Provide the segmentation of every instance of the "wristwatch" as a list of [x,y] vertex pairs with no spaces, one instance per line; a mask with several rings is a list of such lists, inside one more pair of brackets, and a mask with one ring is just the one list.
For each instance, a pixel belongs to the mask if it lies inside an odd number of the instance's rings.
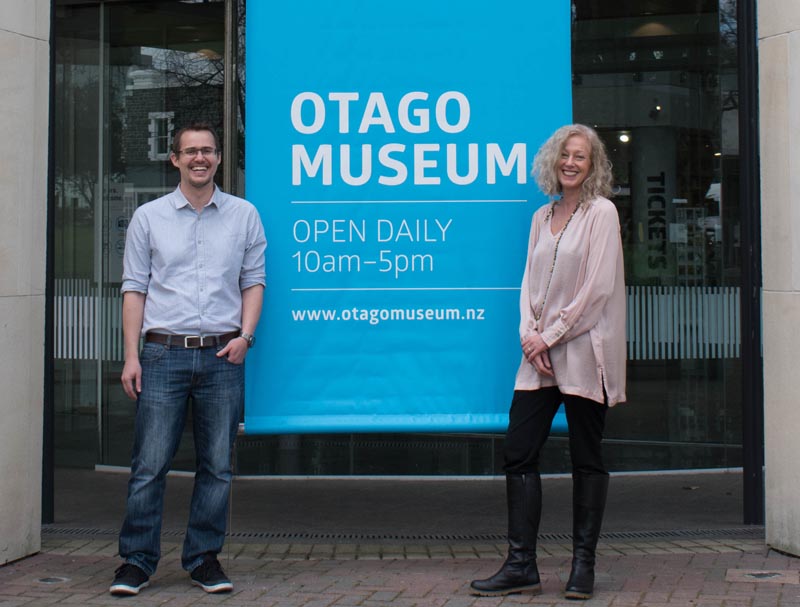
[[247,342],[248,348],[252,348],[254,346],[255,342],[255,336],[251,334],[245,332],[241,332],[239,337],[241,337]]

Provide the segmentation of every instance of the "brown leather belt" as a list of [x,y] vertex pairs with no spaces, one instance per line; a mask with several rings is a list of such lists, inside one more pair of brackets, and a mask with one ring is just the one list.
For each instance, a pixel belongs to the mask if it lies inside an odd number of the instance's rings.
[[177,335],[148,332],[145,337],[146,342],[162,344],[168,347],[192,349],[216,347],[225,345],[231,340],[240,336],[240,331],[229,332],[229,333],[214,335]]

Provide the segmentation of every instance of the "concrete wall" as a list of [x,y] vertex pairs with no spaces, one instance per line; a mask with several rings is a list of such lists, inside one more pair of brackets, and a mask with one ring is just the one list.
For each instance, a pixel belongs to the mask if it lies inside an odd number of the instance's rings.
[[0,565],[39,551],[41,542],[41,483],[44,346],[44,306],[49,82],[49,34],[50,0],[3,0],[0,15],[0,145],[0,514]]
[[759,34],[759,60],[760,134],[762,209],[765,423],[766,541],[773,547],[800,556],[800,405],[800,256],[800,110],[800,3],[796,0],[758,0]]

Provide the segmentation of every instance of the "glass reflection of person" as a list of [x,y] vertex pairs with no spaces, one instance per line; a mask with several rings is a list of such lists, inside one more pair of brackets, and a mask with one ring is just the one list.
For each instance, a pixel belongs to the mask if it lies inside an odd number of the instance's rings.
[[625,400],[626,348],[624,268],[618,211],[609,199],[613,176],[604,146],[594,130],[583,125],[568,125],[560,128],[543,144],[534,161],[533,173],[542,192],[554,199],[533,215],[520,300],[520,337],[522,356],[511,405],[504,453],[508,512],[508,556],[501,569],[490,578],[471,582],[471,593],[484,596],[503,595],[525,591],[537,594],[542,590],[536,562],[536,546],[542,503],[539,457],[559,405],[564,402],[568,424],[573,483],[573,559],[564,596],[571,599],[589,599],[593,594],[595,553],[605,508],[609,477],[603,462],[601,445],[607,408]]

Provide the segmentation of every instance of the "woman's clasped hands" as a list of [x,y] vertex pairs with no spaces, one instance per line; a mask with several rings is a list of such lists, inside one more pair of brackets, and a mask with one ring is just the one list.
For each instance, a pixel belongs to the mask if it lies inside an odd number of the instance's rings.
[[526,360],[533,365],[539,374],[551,377],[554,376],[550,359],[548,347],[538,332],[534,333],[521,339],[521,347]]

